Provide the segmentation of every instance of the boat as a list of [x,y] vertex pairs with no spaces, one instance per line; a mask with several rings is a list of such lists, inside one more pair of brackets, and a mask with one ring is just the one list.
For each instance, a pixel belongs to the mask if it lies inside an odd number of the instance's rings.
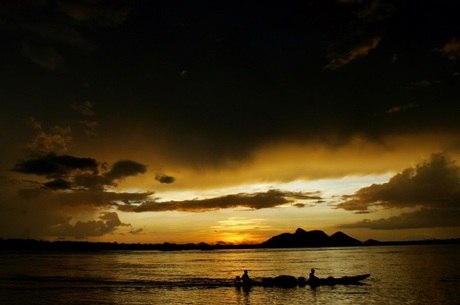
[[319,278],[313,281],[308,280],[304,277],[296,277],[289,275],[282,275],[275,277],[265,277],[260,280],[252,280],[249,282],[244,283],[240,280],[236,279],[235,282],[235,286],[238,288],[248,289],[252,287],[276,287],[285,288],[302,287],[309,286],[314,288],[320,286],[350,285],[362,285],[361,281],[367,279],[371,274],[361,274],[359,275],[349,276],[345,276],[337,278],[331,276],[326,278]]
[[359,275],[349,276],[344,276],[339,278],[335,278],[331,276],[327,278],[319,278],[315,280],[306,280],[306,279],[302,277],[298,278],[298,282],[299,286],[306,286],[308,285],[312,287],[324,286],[345,285],[358,285],[362,284],[361,281],[366,279],[371,276],[369,275],[371,274],[363,274]]

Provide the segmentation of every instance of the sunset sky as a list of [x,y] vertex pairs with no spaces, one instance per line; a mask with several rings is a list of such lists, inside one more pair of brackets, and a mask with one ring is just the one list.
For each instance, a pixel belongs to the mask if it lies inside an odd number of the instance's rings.
[[0,238],[27,238],[130,242],[200,242],[255,243],[300,227],[306,230],[319,229],[331,234],[339,230],[363,241],[368,239],[393,240],[460,237],[460,34],[459,3],[449,0],[342,0],[268,1],[114,1],[26,0],[0,2],[1,63],[0,76]]

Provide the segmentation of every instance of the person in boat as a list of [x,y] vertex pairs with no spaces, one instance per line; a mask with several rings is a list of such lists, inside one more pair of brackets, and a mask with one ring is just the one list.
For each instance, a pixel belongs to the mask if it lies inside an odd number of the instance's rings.
[[242,285],[242,281],[240,276],[236,276],[235,279],[235,284],[236,286],[240,286]]
[[244,272],[242,276],[241,277],[241,281],[243,286],[247,286],[251,285],[251,281],[248,274],[248,270],[244,270]]
[[315,274],[315,269],[312,268],[310,273],[309,276],[309,280],[310,284],[317,284],[319,280],[319,279]]

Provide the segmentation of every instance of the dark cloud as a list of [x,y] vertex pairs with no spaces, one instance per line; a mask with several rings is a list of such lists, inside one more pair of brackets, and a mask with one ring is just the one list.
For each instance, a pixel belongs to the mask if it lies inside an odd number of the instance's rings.
[[41,38],[41,43],[45,44],[46,43],[57,48],[63,45],[77,48],[88,51],[92,50],[94,47],[82,34],[78,29],[70,25],[63,23],[58,23],[46,21],[41,21],[41,22],[25,24],[22,25],[23,29],[31,33],[37,34],[35,36]]
[[32,128],[35,133],[32,139],[24,147],[27,152],[32,155],[39,155],[54,154],[65,153],[69,148],[72,142],[71,130],[69,127],[55,126],[48,130],[43,127],[41,123],[34,118],[30,118],[27,122]]
[[120,211],[135,212],[146,212],[151,211],[155,212],[164,211],[174,211],[203,212],[213,210],[241,207],[255,209],[273,208],[284,204],[291,203],[299,204],[304,201],[318,201],[320,197],[318,193],[286,192],[278,190],[269,190],[271,191],[250,194],[244,193],[228,195],[214,198],[178,201],[161,202],[155,201],[146,201],[140,204],[119,205]]
[[393,1],[383,0],[364,1],[346,0],[337,2],[352,5],[353,11],[348,23],[344,24],[343,36],[332,42],[328,50],[329,63],[323,68],[334,71],[348,65],[361,58],[368,56],[374,50],[378,48],[382,41],[386,30],[389,26],[389,20],[397,9]]
[[122,223],[118,217],[117,213],[113,212],[105,212],[101,213],[97,220],[93,220],[85,222],[78,221],[74,224],[66,223],[62,223],[54,227],[52,231],[50,231],[50,236],[58,236],[69,237],[84,238],[94,236],[101,236],[110,233],[114,232],[119,226],[128,226]]
[[134,229],[129,232],[130,234],[134,234],[134,235],[142,233],[144,230],[141,228],[137,228],[139,229]]
[[71,189],[72,185],[72,183],[68,181],[61,178],[60,178],[44,183],[44,187],[48,189],[57,190],[66,190]]
[[50,178],[66,176],[77,170],[84,171],[88,171],[96,173],[98,169],[98,165],[97,161],[91,158],[85,158],[75,157],[68,155],[62,155],[48,154],[48,155],[19,162],[14,166],[13,171],[15,171],[27,174],[33,174]]
[[88,0],[75,2],[75,1],[62,0],[58,1],[59,9],[70,17],[79,24],[84,25],[96,25],[102,27],[115,27],[121,25],[126,21],[129,11],[129,1],[125,0],[113,2],[93,1]]
[[399,5],[398,1],[390,0],[371,0],[369,1],[361,1],[357,3],[361,4],[363,2],[367,2],[362,6],[358,6],[359,10],[357,14],[360,20],[370,24],[377,23],[384,21],[391,17],[393,14],[397,12],[398,5]]
[[39,176],[43,176],[51,180],[43,184],[43,187],[54,190],[74,190],[78,191],[87,190],[103,190],[105,186],[116,186],[122,180],[128,177],[146,173],[146,166],[137,162],[129,160],[122,160],[115,162],[108,171],[106,164],[101,164],[94,159],[90,158],[84,158],[67,155],[61,155],[49,154],[44,156],[33,158],[18,162],[11,170],[26,174],[34,174]]
[[63,64],[64,60],[63,56],[55,49],[51,46],[35,44],[31,42],[24,41],[22,44],[21,51],[22,55],[41,67],[50,70],[54,70],[58,68]]
[[112,169],[103,176],[111,181],[123,179],[129,176],[135,176],[146,172],[146,166],[137,162],[129,160],[120,160],[113,164]]
[[415,104],[409,103],[411,104],[406,104],[394,106],[387,110],[387,113],[391,115],[407,111],[413,108],[417,107],[417,105]]
[[370,52],[378,46],[382,38],[380,37],[375,37],[371,39],[363,42],[358,45],[353,46],[351,50],[347,51],[343,54],[339,54],[334,57],[325,67],[326,69],[335,70],[349,64],[357,59],[361,57],[367,56]]
[[99,122],[97,121],[80,121],[80,124],[84,127],[84,131],[87,136],[96,137],[98,136],[97,129],[99,125]]
[[459,60],[460,58],[460,38],[455,37],[450,40],[441,48],[441,52],[446,56],[447,56],[449,60],[454,61]]
[[[342,0],[314,0],[280,5],[249,3],[244,5],[201,2],[194,5],[180,5],[175,1],[110,1],[26,1],[19,5],[0,3],[1,31],[6,37],[1,55],[7,65],[0,73],[8,83],[4,85],[6,97],[13,103],[29,105],[29,113],[38,112],[44,119],[57,120],[57,101],[81,101],[73,107],[86,118],[80,121],[89,134],[100,136],[127,135],[133,130],[149,140],[156,139],[158,153],[191,166],[219,166],[249,160],[260,147],[278,142],[323,143],[333,146],[345,145],[358,135],[379,143],[386,135],[439,131],[458,131],[459,110],[453,103],[458,100],[458,80],[453,77],[457,71],[458,19],[455,1]],[[407,104],[419,105],[402,116],[386,116],[388,109]],[[53,140],[55,149],[69,147],[61,134]],[[443,86],[407,86],[421,80],[433,84],[439,79]],[[93,120],[92,101],[98,101],[98,118]],[[24,56],[47,71],[43,72],[24,60]],[[51,138],[49,133],[41,142],[42,147]],[[22,90],[25,82],[30,90]]]
[[107,191],[107,187],[115,186],[120,180],[146,172],[146,167],[139,163],[128,160],[124,160],[114,163],[112,167],[102,164],[91,158],[83,158],[66,155],[47,154],[43,156],[29,159],[17,163],[13,169],[14,171],[26,174],[32,174],[45,177],[51,180],[44,183],[26,180],[28,187],[18,189],[16,202],[8,203],[9,209],[26,220],[26,227],[24,232],[17,232],[21,226],[9,230],[11,235],[23,237],[40,236],[74,237],[83,238],[113,233],[118,228],[125,225],[119,219],[117,214],[112,212],[103,212],[97,219],[88,221],[80,221],[78,212],[83,214],[98,212],[124,205],[131,205],[140,204],[151,199],[152,192],[135,193]]
[[87,51],[93,51],[97,48],[88,35],[87,29],[91,27],[95,29],[114,28],[121,25],[126,21],[130,8],[128,0],[114,3],[104,3],[97,1],[81,1],[77,2],[60,0],[56,1],[24,1],[20,4],[0,4],[0,15],[2,19],[1,28],[18,33],[23,37],[28,37],[22,43],[22,55],[46,70],[56,70],[64,64],[70,55],[69,48]]
[[158,181],[163,184],[170,184],[175,182],[175,178],[174,177],[163,174],[157,174],[155,178]]
[[375,184],[361,189],[351,196],[346,196],[343,202],[336,207],[346,210],[364,212],[372,208],[396,209],[409,208],[417,209],[416,211],[406,213],[386,219],[374,220],[366,220],[354,224],[344,225],[350,227],[364,227],[380,229],[416,228],[425,227],[448,226],[459,226],[458,217],[460,213],[460,167],[446,156],[441,154],[434,154],[430,160],[419,165],[414,168],[409,168],[391,178],[386,184]]
[[72,185],[75,189],[92,190],[103,190],[105,186],[109,186],[113,185],[113,181],[112,181],[101,175],[88,173],[83,173],[81,174],[75,175],[73,178],[73,185]]
[[[48,183],[48,188],[27,184],[28,188],[24,188],[23,184],[16,183],[8,185],[2,183],[0,223],[0,233],[2,237],[35,238],[42,238],[55,237],[70,238],[74,237],[83,238],[113,233],[117,234],[119,229],[125,226],[113,210],[119,204],[135,204],[149,199],[152,193],[120,193],[97,190],[84,190],[80,191],[70,190],[61,191],[66,187],[66,182],[57,179]],[[128,231],[126,228],[123,232]]]
[[441,154],[434,154],[428,162],[423,163],[413,168],[409,168],[391,178],[388,183],[380,184],[375,184],[361,189],[354,194],[348,197],[336,207],[348,210],[367,210],[371,207],[396,208],[414,207],[419,206],[438,208],[448,208],[457,207],[460,202],[460,167],[446,156]]
[[88,100],[86,100],[85,102],[72,104],[72,108],[80,114],[86,116],[93,116],[95,113],[93,108],[93,104]]
[[84,132],[87,136],[96,137],[98,136],[97,132],[97,128],[100,126],[99,122],[94,117],[96,113],[95,112],[93,104],[90,100],[86,100],[83,102],[71,104],[72,109],[76,111],[78,114],[82,115],[86,119],[78,121],[83,128]]
[[440,209],[422,208],[424,209],[409,213],[402,213],[401,215],[375,220],[371,220],[367,219],[356,223],[348,224],[344,224],[339,227],[343,228],[366,228],[378,230],[387,230],[408,229],[425,228],[448,227],[456,227],[460,226],[459,220],[460,218],[460,209]]
[[30,201],[40,200],[42,202],[47,202],[63,209],[66,207],[85,207],[90,210],[94,208],[108,208],[122,204],[140,204],[149,200],[153,193],[149,192],[134,193],[126,192],[114,192],[94,189],[88,190],[74,190],[70,192],[56,192],[53,190],[60,189],[60,185],[55,188],[34,188],[20,189],[18,193],[19,197],[23,200]]

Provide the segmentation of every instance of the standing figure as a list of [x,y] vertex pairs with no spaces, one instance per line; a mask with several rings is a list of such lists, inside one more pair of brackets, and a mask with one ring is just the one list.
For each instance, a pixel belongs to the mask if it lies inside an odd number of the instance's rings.
[[251,281],[248,274],[248,270],[244,270],[244,273],[241,278],[243,286],[249,286],[251,285]]
[[310,273],[309,276],[309,284],[312,285],[317,285],[319,280],[320,279],[316,276],[315,275],[315,269],[312,268]]

